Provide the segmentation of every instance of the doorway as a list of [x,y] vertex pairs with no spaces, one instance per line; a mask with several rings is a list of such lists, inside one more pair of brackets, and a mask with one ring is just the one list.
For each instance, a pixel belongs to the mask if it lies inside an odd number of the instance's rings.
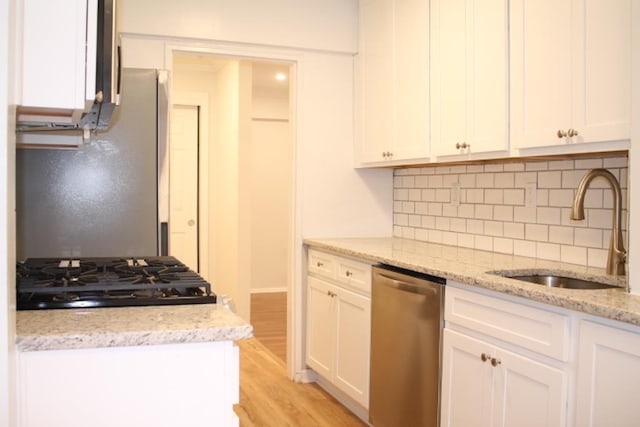
[[[286,295],[291,284],[291,263],[292,258],[294,149],[290,102],[291,92],[291,63],[224,57],[208,54],[173,52],[172,93],[197,96],[207,99],[210,107],[206,118],[201,111],[199,126],[207,122],[210,131],[208,137],[200,136],[201,173],[207,173],[207,191],[198,196],[200,205],[206,204],[205,214],[194,224],[199,226],[199,240],[209,245],[208,255],[204,256],[201,251],[199,266],[209,271],[207,277],[216,293],[226,301],[230,299],[237,313],[252,323],[251,301],[261,301],[273,297],[286,302]],[[281,334],[282,342],[286,343],[286,305],[281,313],[284,318],[269,321],[269,328],[273,328],[274,322],[284,328]],[[172,115],[171,126],[173,135],[174,119]],[[182,174],[181,169],[171,173]]]

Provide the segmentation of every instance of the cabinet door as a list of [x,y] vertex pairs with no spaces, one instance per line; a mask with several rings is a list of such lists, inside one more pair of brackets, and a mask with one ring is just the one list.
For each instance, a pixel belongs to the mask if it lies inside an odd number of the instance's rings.
[[511,10],[510,27],[511,50],[510,54],[511,72],[511,142],[518,148],[559,144],[557,133],[560,129],[565,130],[571,126],[571,105],[572,77],[571,56],[573,48],[571,27],[572,15],[572,0],[515,0],[510,3]]
[[23,5],[22,42],[22,77],[20,105],[29,107],[60,108],[84,110],[85,104],[85,69],[87,34],[87,0],[24,0]]
[[482,354],[492,355],[493,347],[481,341],[445,328],[443,336],[442,382],[441,389],[441,427],[489,427],[491,423],[492,390],[493,376],[495,371],[490,364],[481,359]]
[[[506,0],[493,0],[483,1],[481,7],[471,0],[432,0],[431,5],[431,25],[432,29],[431,46],[432,107],[431,111],[432,123],[432,149],[437,156],[460,154],[480,153],[492,151],[506,151],[508,147],[507,116],[508,97],[507,92],[508,9]],[[457,146],[470,146],[463,149]]]
[[359,160],[364,163],[379,162],[387,159],[382,153],[389,151],[394,138],[393,133],[394,128],[393,117],[393,80],[394,8],[392,0],[362,0],[360,4],[360,30],[359,51],[357,59],[357,90],[356,107],[357,111],[356,124],[357,149]]
[[563,371],[502,349],[498,349],[495,356],[496,361],[487,364],[495,367],[495,395],[493,412],[497,425],[505,427],[558,427],[566,425],[567,387],[567,374]]
[[637,426],[640,419],[640,406],[637,398],[640,381],[640,331],[632,332],[587,321],[583,321],[580,328],[578,368],[576,426],[606,427],[611,426]]
[[391,160],[396,161],[410,159],[428,159],[430,150],[429,132],[430,130],[429,95],[429,0],[396,0],[395,4],[394,41],[394,87],[395,95],[394,122],[395,129]]
[[307,351],[306,360],[307,364],[317,372],[326,378],[330,378],[333,371],[333,363],[335,351],[335,303],[336,299],[335,287],[321,280],[312,277],[308,277],[307,282],[307,343],[306,347]]
[[630,139],[631,101],[631,15],[632,0],[582,0],[576,2],[574,37],[575,66],[573,88],[573,127],[579,132],[575,142],[590,142],[624,140]]
[[[616,141],[630,138],[631,36],[631,0],[516,0],[511,2],[511,141],[518,148],[527,148],[579,143]],[[576,136],[564,136],[571,128],[578,132]]]
[[338,387],[367,409],[369,405],[369,372],[371,299],[345,290],[339,290],[336,305],[336,345],[335,382]]

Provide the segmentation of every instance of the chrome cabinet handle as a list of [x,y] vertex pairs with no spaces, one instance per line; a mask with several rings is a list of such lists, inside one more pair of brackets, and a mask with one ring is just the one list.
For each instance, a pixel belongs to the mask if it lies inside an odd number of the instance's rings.
[[573,137],[578,135],[578,131],[574,129],[570,128],[568,131],[567,135],[570,137]]
[[393,155],[393,153],[388,151],[384,151],[383,153],[382,151],[382,157],[386,159],[389,158],[391,158]]

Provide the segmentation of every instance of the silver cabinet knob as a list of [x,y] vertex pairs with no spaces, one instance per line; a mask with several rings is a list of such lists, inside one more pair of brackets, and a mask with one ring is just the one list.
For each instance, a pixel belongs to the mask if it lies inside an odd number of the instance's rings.
[[490,356],[484,353],[482,353],[480,357],[483,362],[487,362],[486,361],[491,359]]
[[323,263],[318,261],[316,264],[317,267],[323,267],[324,265]]
[[562,138],[567,137],[567,132],[560,129],[560,130],[557,131],[557,136],[558,138]]
[[568,131],[567,135],[570,137],[573,137],[578,135],[578,131],[574,129],[570,128]]
[[187,224],[189,225],[187,226],[193,226],[195,225],[195,221],[192,219],[190,219]]
[[393,153],[389,151],[384,151],[383,153],[382,151],[382,156],[384,159],[391,158],[393,155]]
[[501,364],[501,360],[500,359],[492,358],[491,360],[491,364],[494,368],[495,367],[500,364]]
[[350,271],[348,269],[345,273],[345,275],[348,277],[350,277],[354,274]]

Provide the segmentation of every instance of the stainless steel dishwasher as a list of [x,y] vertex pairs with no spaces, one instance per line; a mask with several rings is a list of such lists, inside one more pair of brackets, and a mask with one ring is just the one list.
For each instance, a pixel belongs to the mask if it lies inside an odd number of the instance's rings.
[[439,423],[439,400],[441,343],[445,279],[404,270],[388,266],[374,266],[373,271],[371,329],[370,423],[375,427],[437,427]]

